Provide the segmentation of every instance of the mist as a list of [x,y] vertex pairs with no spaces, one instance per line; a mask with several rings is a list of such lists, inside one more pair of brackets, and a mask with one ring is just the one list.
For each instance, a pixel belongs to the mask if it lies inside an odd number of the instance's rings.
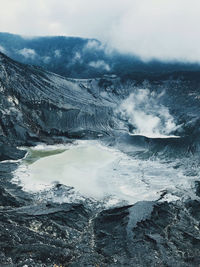
[[199,17],[200,2],[197,0],[190,1],[186,0],[114,0],[107,1],[89,0],[76,0],[72,1],[68,0],[60,0],[59,2],[54,0],[40,0],[32,1],[22,0],[18,1],[10,0],[2,0],[0,14],[0,31],[20,34],[25,36],[52,35],[77,36],[91,38],[96,38],[110,47],[118,50],[124,53],[130,53],[138,56],[145,61],[156,59],[167,61],[200,62],[200,37],[199,33],[200,15]]

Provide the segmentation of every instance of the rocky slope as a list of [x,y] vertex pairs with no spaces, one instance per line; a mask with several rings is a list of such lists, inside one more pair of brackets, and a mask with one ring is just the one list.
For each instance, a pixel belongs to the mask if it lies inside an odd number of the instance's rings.
[[112,110],[113,104],[99,96],[98,80],[70,80],[59,76],[52,73],[46,72],[36,67],[24,65],[13,61],[4,55],[0,54],[0,118],[0,138],[3,142],[7,141],[11,144],[29,144],[35,141],[46,141],[55,139],[59,137],[64,138],[73,137],[106,135],[112,131],[115,126],[115,122],[112,117]]

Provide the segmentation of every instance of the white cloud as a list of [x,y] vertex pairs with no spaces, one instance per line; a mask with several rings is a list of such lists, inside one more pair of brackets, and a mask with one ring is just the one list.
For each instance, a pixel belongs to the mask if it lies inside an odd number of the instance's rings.
[[89,40],[85,46],[85,49],[91,50],[90,49],[100,50],[104,49],[103,43],[102,45],[99,41],[95,40]]
[[56,58],[60,58],[61,56],[61,51],[57,49],[57,50],[54,51],[54,55]]
[[183,60],[195,62],[200,62],[200,36],[199,32],[200,18],[199,14],[200,4],[200,0],[108,0],[72,0],[37,0],[33,1],[27,0],[1,0],[0,21],[0,31],[5,31],[17,33],[24,35],[56,35],[79,36],[92,38],[96,38],[123,52],[133,53],[138,55],[145,60],[156,58],[167,60]]
[[107,44],[103,43],[99,42],[101,41],[95,40],[89,40],[86,44],[84,48],[82,49],[85,50],[98,50],[96,51],[100,50],[99,51],[101,50],[108,54],[112,53],[113,52],[113,48]]
[[82,60],[82,57],[80,53],[81,52],[76,52],[73,59],[72,58],[73,63],[76,62],[80,62],[81,64]]
[[23,49],[19,50],[18,49],[17,53],[25,57],[25,58],[29,58],[34,59],[36,55],[36,54],[35,50],[26,48]]
[[43,57],[43,61],[46,65],[47,64],[51,61],[51,58],[48,56],[44,56],[46,57]]
[[100,60],[96,61],[93,61],[89,62],[89,66],[94,67],[92,68],[103,69],[107,71],[110,71],[110,66],[106,63],[104,62],[106,61]]

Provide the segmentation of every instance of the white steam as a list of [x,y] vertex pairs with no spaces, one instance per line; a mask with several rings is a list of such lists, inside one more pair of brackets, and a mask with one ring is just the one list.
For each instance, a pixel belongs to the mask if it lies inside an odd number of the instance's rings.
[[128,121],[135,129],[131,134],[139,135],[143,135],[149,137],[166,137],[171,136],[170,134],[177,129],[177,127],[172,116],[169,112],[168,108],[163,106],[164,105],[159,104],[159,98],[163,94],[157,95],[153,92],[147,89],[138,89],[122,102],[118,110],[118,111],[123,119]]

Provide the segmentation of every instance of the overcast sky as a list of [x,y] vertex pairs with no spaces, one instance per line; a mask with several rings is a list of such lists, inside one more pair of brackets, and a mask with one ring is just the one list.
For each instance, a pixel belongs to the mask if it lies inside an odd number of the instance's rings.
[[25,35],[60,35],[96,38],[123,52],[128,52],[136,54],[140,56],[145,60],[156,58],[167,60],[184,60],[193,62],[200,61],[200,0],[0,0],[0,31],[20,34]]

